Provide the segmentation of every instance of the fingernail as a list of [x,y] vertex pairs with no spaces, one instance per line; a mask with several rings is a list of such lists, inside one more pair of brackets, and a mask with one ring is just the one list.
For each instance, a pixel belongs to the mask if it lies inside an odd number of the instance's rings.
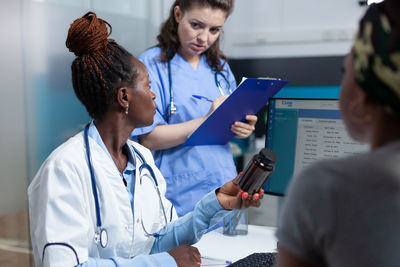
[[256,195],[252,198],[255,200],[259,199],[259,195]]
[[239,195],[242,196],[243,195],[243,191],[240,191]]
[[264,194],[264,190],[262,189],[261,188],[259,193],[261,194]]
[[243,196],[246,200],[248,196],[248,195],[247,191],[246,193],[243,194]]

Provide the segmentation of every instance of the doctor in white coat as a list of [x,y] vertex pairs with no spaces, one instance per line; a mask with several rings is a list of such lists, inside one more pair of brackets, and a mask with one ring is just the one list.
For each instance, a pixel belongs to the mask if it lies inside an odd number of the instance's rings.
[[233,209],[259,206],[262,193],[244,198],[236,184],[232,181],[206,195],[196,206],[194,211],[178,219],[171,203],[165,198],[166,184],[162,175],[155,165],[151,152],[139,144],[128,139],[133,129],[152,124],[156,106],[153,101],[156,97],[150,90],[149,78],[145,66],[122,47],[108,37],[111,33],[111,25],[90,12],[72,23],[68,33],[66,45],[77,56],[71,66],[73,86],[77,96],[93,119],[84,130],[71,138],[51,153],[39,170],[28,189],[31,239],[36,266],[200,266],[201,259],[198,249],[189,245],[198,241],[205,231]]

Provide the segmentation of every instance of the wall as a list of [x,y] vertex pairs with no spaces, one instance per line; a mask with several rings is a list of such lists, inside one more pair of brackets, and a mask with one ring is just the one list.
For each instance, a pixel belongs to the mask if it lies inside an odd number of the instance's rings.
[[225,42],[224,50],[230,58],[257,58],[313,56],[323,56],[342,55],[348,51],[352,39],[356,28],[358,19],[366,8],[359,5],[357,0],[257,0],[237,0],[233,14],[229,18],[225,27]]
[[2,49],[0,49],[0,56],[2,63],[0,66],[0,78],[1,82],[0,99],[0,120],[1,124],[0,135],[0,199],[0,215],[11,213],[24,209],[26,205],[26,136],[25,119],[24,98],[22,68],[22,54],[21,15],[19,15],[21,7],[21,1],[7,0],[6,4],[2,1],[0,16],[1,34],[0,40],[2,45]]

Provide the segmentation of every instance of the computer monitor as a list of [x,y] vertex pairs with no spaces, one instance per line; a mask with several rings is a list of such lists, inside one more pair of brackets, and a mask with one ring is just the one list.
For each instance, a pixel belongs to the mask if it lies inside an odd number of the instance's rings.
[[266,142],[265,146],[273,151],[277,154],[278,158],[274,171],[263,187],[266,193],[270,194],[284,196],[289,182],[294,174],[300,171],[306,166],[321,158],[335,158],[347,155],[359,153],[368,150],[368,145],[359,143],[351,139],[347,133],[340,114],[338,100],[336,99],[305,99],[283,98],[270,98],[268,106],[268,114],[266,126]]

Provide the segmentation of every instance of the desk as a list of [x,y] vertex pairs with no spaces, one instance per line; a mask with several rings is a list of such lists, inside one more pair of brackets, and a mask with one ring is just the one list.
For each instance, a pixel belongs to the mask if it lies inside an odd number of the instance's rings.
[[264,226],[248,225],[248,235],[228,236],[222,234],[222,227],[215,230],[204,235],[200,241],[193,246],[198,248],[202,256],[214,258],[234,262],[255,252],[276,252],[277,242],[275,235],[276,228]]

